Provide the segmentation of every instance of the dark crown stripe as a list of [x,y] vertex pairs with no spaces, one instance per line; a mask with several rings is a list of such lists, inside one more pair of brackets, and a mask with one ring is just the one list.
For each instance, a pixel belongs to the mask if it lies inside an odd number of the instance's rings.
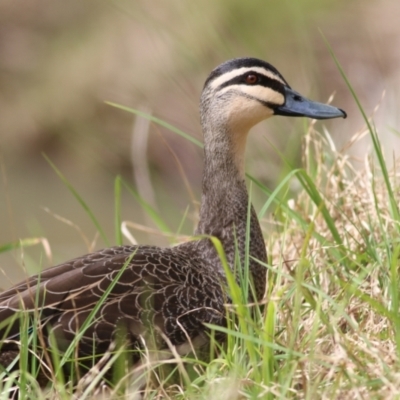
[[245,68],[262,68],[267,71],[271,72],[278,77],[287,84],[286,80],[284,78],[276,68],[271,64],[259,59],[247,57],[248,58],[239,58],[230,60],[220,65],[211,72],[206,81],[204,87],[208,86],[212,81],[221,76],[227,73],[236,69]]

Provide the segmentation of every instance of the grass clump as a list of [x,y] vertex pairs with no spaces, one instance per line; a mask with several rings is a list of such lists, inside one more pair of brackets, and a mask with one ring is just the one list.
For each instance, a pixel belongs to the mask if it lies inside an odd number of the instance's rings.
[[[279,218],[275,219],[276,232],[269,236],[269,246],[273,261],[281,260],[279,265],[270,269],[274,280],[272,295],[278,310],[275,340],[284,346],[302,353],[303,357],[292,357],[292,363],[283,362],[288,373],[293,370],[290,387],[297,392],[296,396],[308,398],[368,398],[376,396],[386,398],[399,396],[398,373],[398,347],[399,241],[398,230],[400,222],[390,205],[400,197],[396,165],[391,172],[381,169],[373,156],[366,157],[363,167],[356,170],[346,155],[335,150],[328,136],[324,138],[311,130],[306,138],[304,152],[305,172],[318,190],[319,196],[314,198],[307,189],[301,190],[296,197],[286,202],[278,202]],[[339,243],[329,224],[332,220],[340,239]]]

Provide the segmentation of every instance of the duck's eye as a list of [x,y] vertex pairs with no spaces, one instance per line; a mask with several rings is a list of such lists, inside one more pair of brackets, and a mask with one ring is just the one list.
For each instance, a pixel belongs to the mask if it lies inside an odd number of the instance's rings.
[[255,74],[248,74],[245,78],[245,80],[246,84],[253,85],[257,83],[258,81],[258,76]]

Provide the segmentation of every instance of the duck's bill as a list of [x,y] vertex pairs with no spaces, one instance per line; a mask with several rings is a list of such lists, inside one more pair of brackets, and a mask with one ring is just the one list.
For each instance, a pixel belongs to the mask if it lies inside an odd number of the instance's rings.
[[347,114],[342,110],[333,106],[308,100],[295,91],[288,87],[285,87],[285,104],[274,109],[275,115],[294,116],[303,116],[315,119],[328,119],[341,117],[346,118]]

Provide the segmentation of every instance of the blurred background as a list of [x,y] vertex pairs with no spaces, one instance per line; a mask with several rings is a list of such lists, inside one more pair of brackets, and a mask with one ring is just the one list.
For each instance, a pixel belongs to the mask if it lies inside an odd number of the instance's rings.
[[[167,0],[158,3],[141,0],[55,2],[51,0],[31,0],[23,3],[12,0],[1,0],[0,6],[0,288],[6,288],[23,276],[25,270],[30,273],[115,242],[114,195],[114,178],[120,174],[150,204],[157,210],[173,232],[192,233],[196,220],[196,209],[201,187],[202,149],[170,131],[105,103],[109,101],[144,111],[171,124],[201,141],[198,111],[198,101],[204,81],[211,70],[226,59],[243,56],[254,56],[272,63],[298,92],[324,103],[335,93],[333,103],[348,112],[348,119],[318,122],[321,132],[326,126],[338,148],[345,146],[349,139],[365,129],[364,122],[330,55],[323,36],[328,40],[368,114],[373,117],[389,159],[399,142],[400,48],[400,2],[396,0],[363,1],[327,0],[270,1],[262,0],[205,0],[198,2]],[[248,145],[247,171],[271,189],[286,174],[275,146],[295,165],[299,165],[301,158],[301,136],[308,122],[303,119],[275,118],[255,128]],[[154,225],[128,190],[122,190],[122,218],[154,229]],[[44,154],[54,163],[88,205],[108,236],[108,243],[96,234],[97,230],[84,210],[46,160]],[[361,165],[371,146],[368,136],[347,150],[356,165]],[[40,244],[10,251],[8,245],[28,238],[46,238],[50,247],[51,258]],[[139,242],[166,245],[169,239],[137,229],[131,232]],[[258,209],[268,199],[254,189],[253,199]]]

